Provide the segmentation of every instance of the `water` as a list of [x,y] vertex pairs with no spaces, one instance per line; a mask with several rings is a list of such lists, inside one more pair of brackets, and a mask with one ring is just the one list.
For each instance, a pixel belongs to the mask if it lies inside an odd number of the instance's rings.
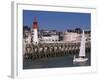
[[68,55],[59,57],[55,57],[43,58],[34,60],[28,59],[29,60],[24,59],[23,62],[23,69],[35,69],[48,68],[53,68],[66,67],[71,67],[84,66],[90,66],[91,64],[91,60],[90,53],[87,53],[86,56],[88,59],[88,61],[83,63],[73,63],[73,56],[75,55]]

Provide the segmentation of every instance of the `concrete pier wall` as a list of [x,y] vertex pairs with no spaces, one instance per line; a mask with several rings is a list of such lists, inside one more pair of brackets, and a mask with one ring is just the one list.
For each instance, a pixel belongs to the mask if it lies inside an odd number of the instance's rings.
[[[52,43],[43,43],[36,45],[30,44],[26,44],[26,46],[24,50],[25,50],[23,54],[24,54],[23,58],[28,59],[34,59],[32,60],[39,58],[41,58],[54,57],[68,55],[78,54],[79,53],[80,43],[65,43],[67,44],[63,43],[54,43],[56,44]],[[91,43],[89,42],[87,43],[86,44],[86,52],[90,52],[91,50],[90,51],[91,47]]]

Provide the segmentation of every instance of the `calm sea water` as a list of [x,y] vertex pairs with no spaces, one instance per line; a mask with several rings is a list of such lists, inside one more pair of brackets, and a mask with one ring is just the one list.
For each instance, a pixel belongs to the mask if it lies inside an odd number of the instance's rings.
[[51,68],[64,67],[71,67],[84,66],[90,66],[91,64],[91,60],[90,53],[87,53],[86,57],[88,58],[88,61],[83,63],[73,63],[73,57],[74,55],[65,56],[57,57],[43,58],[34,60],[28,59],[30,60],[23,60],[23,69],[34,69],[47,68]]

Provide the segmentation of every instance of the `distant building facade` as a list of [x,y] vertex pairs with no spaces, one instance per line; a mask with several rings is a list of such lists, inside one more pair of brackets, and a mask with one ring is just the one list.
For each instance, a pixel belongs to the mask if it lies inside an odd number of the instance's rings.
[[75,42],[80,41],[80,34],[79,33],[71,32],[67,32],[67,30],[64,34],[63,40],[65,43],[68,42]]
[[40,38],[39,36],[40,40],[39,38],[41,44],[42,43],[44,42],[45,43],[50,43],[59,41],[59,35],[58,35],[56,30],[41,30],[40,33]]
[[[72,42],[76,42],[76,43],[81,41],[82,33],[80,32],[67,32],[67,31],[64,33],[63,40],[65,43]],[[91,37],[90,33],[87,33],[85,32],[86,43],[87,42],[91,40],[90,37]]]
[[56,42],[59,41],[59,36],[57,35],[51,35],[49,36],[42,36],[40,39],[40,43],[43,42],[48,43],[52,42]]

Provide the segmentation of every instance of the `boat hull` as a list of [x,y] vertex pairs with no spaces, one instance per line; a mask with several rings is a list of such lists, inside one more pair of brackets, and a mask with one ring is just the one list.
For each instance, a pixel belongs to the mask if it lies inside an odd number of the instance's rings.
[[76,58],[72,61],[75,62],[85,62],[89,59],[87,58]]

